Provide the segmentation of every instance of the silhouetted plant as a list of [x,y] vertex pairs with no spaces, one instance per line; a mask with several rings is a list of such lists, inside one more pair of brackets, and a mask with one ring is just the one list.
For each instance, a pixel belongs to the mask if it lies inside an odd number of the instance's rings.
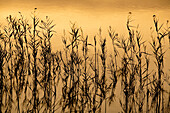
[[120,105],[122,108],[122,112],[128,113],[133,112],[158,112],[168,112],[170,109],[169,72],[165,72],[164,68],[164,64],[166,57],[166,52],[170,49],[166,49],[166,46],[163,41],[170,37],[170,32],[167,20],[167,25],[164,29],[163,23],[159,28],[158,19],[155,15],[153,16],[156,34],[156,36],[152,35],[152,39],[151,45],[154,58],[155,67],[152,70],[152,57],[149,50],[149,45],[145,44],[139,31],[137,27],[131,25],[132,20],[130,11],[126,25],[128,32],[128,38],[120,38],[117,33],[113,31],[111,27],[109,27],[109,36],[112,42],[113,50],[111,53],[107,52],[108,39],[102,37],[101,27],[99,30],[99,36],[94,36],[94,45],[89,42],[90,36],[84,36],[82,29],[77,27],[76,24],[72,24],[68,37],[65,33],[62,39],[64,47],[59,51],[53,52],[51,39],[55,31],[53,29],[55,25],[47,15],[45,20],[42,20],[38,17],[36,12],[37,8],[35,8],[32,17],[32,24],[19,12],[19,18],[10,16],[7,17],[7,24],[4,26],[0,26],[0,106],[0,112],[47,112],[51,113],[60,112],[79,112],[83,113],[90,112],[96,113],[102,111],[106,113],[108,104],[109,103],[110,107],[116,97],[117,89],[119,88],[118,83],[121,82],[121,98],[119,98]]
[[155,62],[154,62],[157,68],[157,72],[154,73],[158,76],[156,77],[155,78],[153,83],[154,87],[154,91],[152,91],[152,96],[153,96],[152,98],[151,107],[155,106],[154,112],[155,110],[157,113],[164,112],[164,93],[165,91],[163,87],[164,85],[163,76],[164,78],[164,69],[163,71],[164,65],[164,56],[166,51],[164,50],[163,46],[163,42],[162,42],[165,37],[169,34],[169,27],[167,30],[163,31],[161,31],[161,30],[163,26],[163,25],[162,23],[159,27],[158,23],[158,19],[155,14],[154,16],[153,14],[153,19],[155,27],[156,34],[156,38],[155,39],[152,34],[152,42],[151,45],[153,50],[153,54],[155,58]]
[[[5,82],[4,84],[5,79],[4,70],[5,58],[7,54],[6,53],[6,52],[0,44],[0,89],[1,87],[0,92],[0,112],[3,112],[3,106],[5,106],[3,103],[4,93],[5,95],[4,91],[5,93],[5,87],[4,86]],[[1,33],[1,38],[3,38],[2,35]]]
[[117,59],[119,58],[117,58],[119,54],[117,48],[116,49],[116,44],[115,44],[117,40],[118,34],[113,31],[111,27],[110,25],[109,30],[109,37],[111,38],[113,47],[113,56],[111,53],[110,57],[109,70],[111,74],[110,80],[111,78],[111,85],[110,83],[111,87],[111,92],[109,98],[109,105],[111,105],[111,102],[112,104],[114,97],[115,99],[115,91],[116,85],[118,81],[118,65],[117,61],[118,63]]
[[[44,112],[52,112],[52,99],[53,95],[52,86],[53,78],[52,73],[53,75],[52,69],[52,65],[53,67],[52,60],[54,64],[54,62],[52,56],[53,55],[51,51],[51,39],[53,35],[52,32],[54,31],[52,30],[55,25],[52,25],[52,21],[47,17],[46,16],[46,21],[43,21],[42,19],[40,27],[42,30],[42,36],[39,35],[39,36],[41,40],[41,45],[40,43],[41,49],[41,57],[40,61],[42,65],[42,69],[40,70],[42,70],[41,74],[42,74],[41,82],[43,87],[41,88],[45,88],[42,90],[44,90],[44,94],[41,101],[42,101],[45,106],[44,108],[45,108]],[[54,70],[55,72],[55,69]]]
[[38,84],[39,70],[39,69],[38,65],[37,60],[38,49],[40,44],[40,40],[38,39],[36,38],[38,38],[37,34],[38,34],[37,28],[39,23],[39,19],[36,14],[36,9],[35,7],[34,11],[32,19],[33,19],[33,31],[30,30],[29,33],[30,31],[30,40],[29,45],[32,52],[32,57],[31,57],[33,61],[31,64],[32,64],[32,68],[31,72],[32,71],[33,78],[33,82],[32,97],[33,95],[32,100],[34,102],[30,103],[33,105],[32,112],[39,112],[40,108],[39,107],[39,97],[38,86],[37,88]]

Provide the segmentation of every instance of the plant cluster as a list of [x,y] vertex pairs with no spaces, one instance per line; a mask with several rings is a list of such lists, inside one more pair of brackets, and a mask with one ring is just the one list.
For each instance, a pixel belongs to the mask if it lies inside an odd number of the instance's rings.
[[[110,38],[102,38],[102,29],[99,29],[99,34],[94,37],[94,42],[88,42],[89,37],[84,35],[82,29],[73,24],[69,33],[69,35],[62,36],[63,48],[55,52],[52,51],[51,40],[55,31],[53,30],[54,26],[53,21],[47,16],[44,21],[37,17],[36,7],[32,15],[32,24],[20,13],[20,17],[16,18],[11,16],[7,17],[7,24],[0,27],[0,112],[31,112],[35,113],[44,112],[52,113],[59,112],[78,112],[82,113],[93,112],[93,113],[102,111],[106,113],[109,105],[111,106],[117,95],[116,90],[120,90],[121,98],[118,98],[121,107],[121,111],[126,113],[139,112],[141,113],[146,112],[152,112],[161,113],[170,111],[170,88],[169,72],[164,71],[164,63],[166,59],[165,55],[169,52],[164,43],[170,36],[170,32],[168,22],[166,28],[162,25],[158,25],[158,19],[154,14],[153,19],[155,27],[151,29],[152,33],[152,41],[149,46],[143,39],[137,27],[131,27],[131,13],[129,14],[126,25],[129,34],[127,38],[122,38],[109,27],[108,32]],[[111,40],[112,44],[112,52],[107,52],[107,40]],[[155,63],[153,70],[151,67],[151,62]],[[151,53],[148,46],[152,47]],[[118,87],[120,82],[121,88]]]

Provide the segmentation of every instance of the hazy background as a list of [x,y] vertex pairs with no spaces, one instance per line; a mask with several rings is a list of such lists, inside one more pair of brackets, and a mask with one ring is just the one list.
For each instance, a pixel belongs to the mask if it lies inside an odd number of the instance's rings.
[[[166,23],[167,20],[170,20],[170,0],[0,0],[0,24],[3,25],[5,18],[9,15],[19,16],[18,11],[22,12],[23,15],[31,21],[31,13],[35,7],[38,8],[38,15],[41,19],[45,19],[45,16],[49,16],[53,20],[56,25],[55,30],[57,32],[54,36],[52,40],[54,50],[62,48],[61,37],[63,33],[63,29],[65,29],[67,34],[70,29],[70,25],[71,26],[70,22],[76,22],[78,26],[83,28],[84,34],[88,34],[91,41],[94,35],[98,34],[98,30],[101,26],[103,32],[102,33],[104,37],[108,37],[107,32],[109,25],[122,37],[126,37],[128,33],[126,28],[126,24],[128,12],[132,12],[132,17],[134,20],[133,25],[135,26],[139,23],[139,29],[144,39],[150,41],[150,27],[153,27],[153,17],[154,13],[159,19],[160,23]],[[108,112],[117,112],[121,109],[118,103],[114,103],[114,107],[110,108]],[[169,68],[170,58],[166,57],[167,61],[164,66],[168,69]],[[168,51],[166,56],[170,56],[170,52]]]
[[164,9],[169,8],[170,4],[170,1],[168,0],[1,0],[1,7],[8,7],[15,6],[19,7],[18,6],[26,8],[26,7],[29,8],[34,5],[38,7],[44,7],[45,9],[50,7],[53,6],[61,8],[77,8],[82,9],[86,8],[91,9],[105,9],[106,11],[109,10],[117,8],[124,9],[133,8],[131,7],[140,9],[147,8],[162,8]]

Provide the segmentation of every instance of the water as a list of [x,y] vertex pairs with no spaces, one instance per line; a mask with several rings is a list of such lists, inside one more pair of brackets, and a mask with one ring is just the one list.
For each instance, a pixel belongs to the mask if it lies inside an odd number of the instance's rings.
[[[5,5],[1,5],[3,6],[0,8],[0,23],[4,23],[5,18],[9,15],[19,16],[18,11],[22,12],[23,15],[30,20],[31,20],[31,12],[33,12],[33,8],[37,7],[38,16],[42,19],[45,19],[46,16],[48,16],[53,20],[56,25],[54,29],[56,32],[53,38],[52,37],[52,41],[53,51],[58,50],[62,48],[61,36],[63,35],[63,30],[65,29],[67,35],[68,35],[70,30],[71,22],[75,22],[77,26],[82,28],[84,32],[84,35],[89,35],[89,39],[92,44],[93,42],[93,37],[98,34],[98,30],[101,26],[102,32],[102,36],[104,37],[108,37],[108,30],[109,26],[113,26],[111,27],[118,33],[120,37],[127,37],[128,33],[126,26],[127,18],[129,12],[132,12],[132,18],[134,21],[133,20],[132,24],[135,28],[139,23],[139,29],[141,32],[142,36],[144,40],[151,41],[150,35],[151,35],[150,31],[150,27],[154,27],[153,20],[153,15],[157,15],[158,19],[159,17],[159,22],[162,23],[166,24],[166,20],[170,20],[170,13],[169,15],[170,10],[166,4],[164,0],[162,4],[164,4],[165,8],[159,8],[162,6],[157,5],[153,5],[154,7],[149,7],[146,2],[146,7],[144,3],[142,3],[137,7],[135,3],[131,2],[126,2],[122,0],[122,4],[119,9],[119,4],[117,1],[111,8],[110,2],[105,2],[104,6],[100,1],[97,6],[92,4],[97,4],[95,0],[88,6],[88,0],[82,5],[84,3],[80,3],[76,5],[73,5],[73,3],[67,1],[65,4],[61,2],[56,2],[56,4],[58,3],[58,6],[52,5],[51,4],[46,2],[41,2],[43,3],[39,4],[38,0],[35,1],[37,2],[33,3],[29,2],[29,4],[24,4],[28,2],[24,1],[23,3],[18,2],[9,4],[9,6]],[[116,113],[120,111],[120,105],[116,103],[118,100],[116,97],[116,102],[111,105],[111,107],[108,107],[108,113],[116,112],[114,113]],[[168,70],[170,59],[169,57],[170,53],[168,50],[167,54],[165,66],[165,70]],[[108,40],[108,43],[107,48],[111,48],[111,44]],[[127,5],[128,3],[132,3],[131,5]],[[148,2],[149,5],[152,2]],[[154,8],[157,6],[158,6],[158,8]],[[85,5],[87,6],[89,7],[85,7]]]

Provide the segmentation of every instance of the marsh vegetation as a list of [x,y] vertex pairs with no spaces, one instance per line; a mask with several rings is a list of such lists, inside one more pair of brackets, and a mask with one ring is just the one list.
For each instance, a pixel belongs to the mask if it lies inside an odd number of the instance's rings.
[[[85,36],[82,29],[72,22],[70,31],[68,35],[64,32],[62,37],[63,47],[61,50],[53,51],[51,39],[56,32],[52,29],[56,26],[47,15],[45,20],[41,20],[38,16],[35,9],[30,20],[28,20],[20,13],[18,18],[10,15],[6,19],[6,24],[0,26],[0,98],[0,112],[18,112],[16,113],[30,112],[37,113],[42,112],[47,113],[66,112],[85,113],[92,112],[94,113],[103,112],[107,113],[112,103],[117,102],[121,107],[120,111],[127,113],[144,113],[142,112],[151,113],[167,113],[170,109],[170,67],[164,67],[164,65],[169,54],[170,42],[170,32],[169,21],[165,22],[165,24],[160,24],[156,15],[153,15],[153,20],[154,26],[150,29],[152,41],[148,44],[147,40],[143,39],[138,26],[134,27],[131,23],[132,22],[131,13],[129,13],[126,24],[128,33],[128,37],[120,37],[110,26],[108,29],[108,37],[103,39],[102,30],[100,27],[98,35],[93,37]],[[108,41],[112,42],[112,46],[107,46]],[[115,101],[117,97],[119,102]],[[89,41],[89,39],[93,39],[93,41]],[[108,48],[113,48],[109,50]]]

